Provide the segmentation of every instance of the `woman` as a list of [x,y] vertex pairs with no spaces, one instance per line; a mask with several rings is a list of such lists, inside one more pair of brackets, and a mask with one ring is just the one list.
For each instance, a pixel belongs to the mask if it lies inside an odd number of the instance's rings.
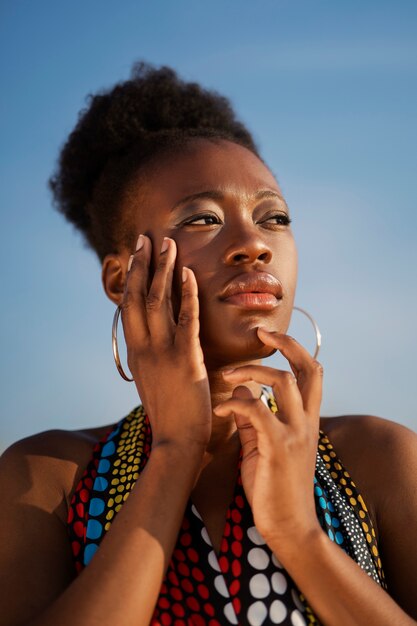
[[[104,290],[121,312],[130,371],[143,404],[113,426],[74,432],[57,431],[42,433],[13,445],[3,456],[1,470],[3,502],[1,555],[2,623],[9,625],[146,625],[291,624],[320,623],[325,625],[414,624],[417,617],[416,584],[412,569],[417,553],[411,530],[417,520],[417,437],[405,427],[373,416],[319,417],[323,369],[296,340],[286,335],[294,301],[297,261],[288,208],[275,178],[260,157],[249,133],[235,118],[227,99],[179,79],[172,70],[139,64],[129,81],[93,98],[62,151],[59,166],[51,184],[59,209],[82,233],[101,259]],[[278,350],[288,360],[292,373],[261,365],[263,359]],[[126,372],[115,353],[118,369],[127,378]]]

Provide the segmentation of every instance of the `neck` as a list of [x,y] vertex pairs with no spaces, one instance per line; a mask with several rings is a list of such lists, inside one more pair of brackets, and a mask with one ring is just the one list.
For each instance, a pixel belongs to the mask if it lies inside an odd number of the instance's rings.
[[[240,448],[240,442],[236,427],[235,421],[233,416],[227,417],[220,417],[212,413],[212,432],[210,441],[207,447],[207,453],[213,456],[223,452],[227,453]],[[226,382],[222,374],[223,370],[248,364],[261,364],[261,360],[248,363],[239,363],[226,365],[220,368],[211,369],[207,369],[211,395],[212,407],[231,398],[236,384]],[[253,381],[249,381],[244,384],[251,392],[254,398],[260,398],[262,389],[260,384]]]

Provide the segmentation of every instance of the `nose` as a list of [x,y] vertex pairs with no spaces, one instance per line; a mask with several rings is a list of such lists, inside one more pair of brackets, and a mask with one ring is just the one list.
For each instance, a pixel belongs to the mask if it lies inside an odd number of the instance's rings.
[[259,261],[265,263],[269,263],[272,258],[272,250],[263,239],[256,226],[254,224],[252,227],[246,226],[241,228],[233,227],[232,232],[233,242],[227,247],[223,255],[223,262],[228,265],[238,265],[247,263],[250,264]]

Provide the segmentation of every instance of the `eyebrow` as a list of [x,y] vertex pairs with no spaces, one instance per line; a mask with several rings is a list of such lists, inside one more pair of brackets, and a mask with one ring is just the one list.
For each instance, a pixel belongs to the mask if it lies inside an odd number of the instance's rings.
[[[196,193],[186,196],[177,202],[171,209],[172,212],[184,204],[196,200],[201,199],[224,200],[225,196],[223,193],[217,190],[208,190]],[[277,199],[281,202],[286,206],[287,206],[285,201],[281,195],[277,192],[268,189],[264,189],[259,191],[254,194],[253,198],[256,200],[261,200],[266,198]]]

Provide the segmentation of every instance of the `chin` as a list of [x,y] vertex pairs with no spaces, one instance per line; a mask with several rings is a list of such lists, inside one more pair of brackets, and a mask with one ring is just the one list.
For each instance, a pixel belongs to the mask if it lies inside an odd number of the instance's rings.
[[261,342],[257,335],[256,329],[259,325],[270,326],[266,323],[259,322],[250,329],[245,328],[244,332],[237,332],[236,328],[228,332],[223,328],[221,334],[217,333],[216,336],[205,336],[201,333],[201,343],[206,362],[214,366],[223,366],[232,363],[259,360],[269,357],[275,353],[276,349],[267,346]]

